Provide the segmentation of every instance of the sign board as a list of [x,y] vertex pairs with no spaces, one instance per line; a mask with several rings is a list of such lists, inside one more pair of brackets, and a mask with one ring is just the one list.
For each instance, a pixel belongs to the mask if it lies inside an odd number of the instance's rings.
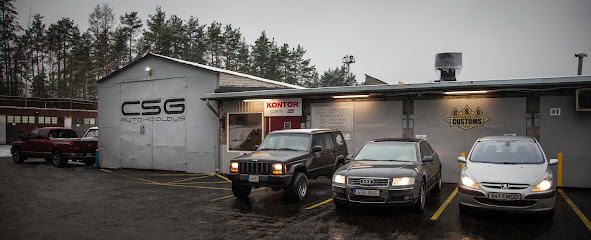
[[454,108],[451,113],[453,115],[445,119],[445,121],[449,122],[451,126],[455,126],[463,129],[468,130],[477,126],[482,126],[486,122],[490,120],[490,119],[482,114],[484,113],[479,107],[474,111],[467,105],[461,110]]
[[343,131],[353,131],[353,106],[345,106],[343,107],[316,107],[312,108],[312,127],[315,128],[331,129]]
[[416,138],[419,139],[427,140],[427,135],[416,135]]
[[561,108],[550,108],[550,116],[560,116],[561,114]]
[[273,99],[264,101],[264,117],[287,116],[302,116],[302,98],[295,98],[293,99]]

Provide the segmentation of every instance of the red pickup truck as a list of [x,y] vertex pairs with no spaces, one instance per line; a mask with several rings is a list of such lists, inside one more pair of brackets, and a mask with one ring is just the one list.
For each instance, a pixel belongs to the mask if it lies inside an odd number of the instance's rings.
[[80,139],[74,129],[50,127],[41,128],[35,129],[30,133],[25,136],[21,135],[17,141],[13,142],[11,150],[12,158],[15,163],[21,163],[29,157],[34,158],[43,158],[48,162],[52,162],[54,166],[61,168],[70,160],[75,160],[82,161],[88,166],[94,164],[95,152],[98,147],[98,138],[86,138]]

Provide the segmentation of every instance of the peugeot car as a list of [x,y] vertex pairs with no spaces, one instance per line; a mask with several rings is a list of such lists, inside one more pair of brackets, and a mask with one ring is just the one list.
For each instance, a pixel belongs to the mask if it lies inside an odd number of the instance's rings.
[[367,142],[355,156],[348,156],[353,159],[334,173],[332,182],[333,202],[337,208],[344,208],[351,204],[384,205],[411,205],[419,212],[424,210],[427,193],[432,190],[439,191],[441,187],[441,164],[438,155],[425,140],[417,139],[378,139]]
[[467,210],[471,207],[505,211],[538,212],[552,216],[554,211],[556,190],[550,165],[559,164],[557,159],[547,159],[540,145],[536,139],[530,137],[510,136],[492,136],[479,138],[472,148],[467,158],[459,156],[458,161],[464,163],[458,183],[458,191],[460,210]]

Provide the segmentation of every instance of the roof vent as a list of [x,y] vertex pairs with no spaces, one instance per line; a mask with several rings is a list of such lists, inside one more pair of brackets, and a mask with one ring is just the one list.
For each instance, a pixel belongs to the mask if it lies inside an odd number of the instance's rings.
[[456,71],[459,75],[459,73],[462,68],[462,53],[456,52],[450,52],[446,53],[440,53],[436,54],[435,61],[435,70],[438,70],[440,73],[440,80],[436,80],[435,82],[448,81],[456,81]]

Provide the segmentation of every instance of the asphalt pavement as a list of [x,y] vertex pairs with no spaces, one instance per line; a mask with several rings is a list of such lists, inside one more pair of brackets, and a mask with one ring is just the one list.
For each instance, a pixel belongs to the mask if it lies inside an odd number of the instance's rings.
[[213,174],[188,174],[179,172],[123,169],[99,169],[81,164],[69,164],[64,168],[57,168],[41,159],[30,159],[21,164],[14,164],[9,157],[0,158],[0,239],[591,239],[591,224],[586,225],[581,215],[586,218],[591,217],[591,189],[562,189],[569,202],[561,194],[557,194],[556,211],[553,219],[545,219],[535,214],[519,214],[476,211],[469,214],[459,213],[457,197],[453,196],[456,184],[444,184],[441,193],[428,195],[426,210],[420,214],[406,208],[353,207],[343,211],[337,210],[331,201],[330,180],[324,177],[310,180],[309,194],[303,202],[297,203],[290,202],[284,191],[275,192],[267,188],[254,189],[248,201],[240,201],[232,196],[231,184],[221,176]]

